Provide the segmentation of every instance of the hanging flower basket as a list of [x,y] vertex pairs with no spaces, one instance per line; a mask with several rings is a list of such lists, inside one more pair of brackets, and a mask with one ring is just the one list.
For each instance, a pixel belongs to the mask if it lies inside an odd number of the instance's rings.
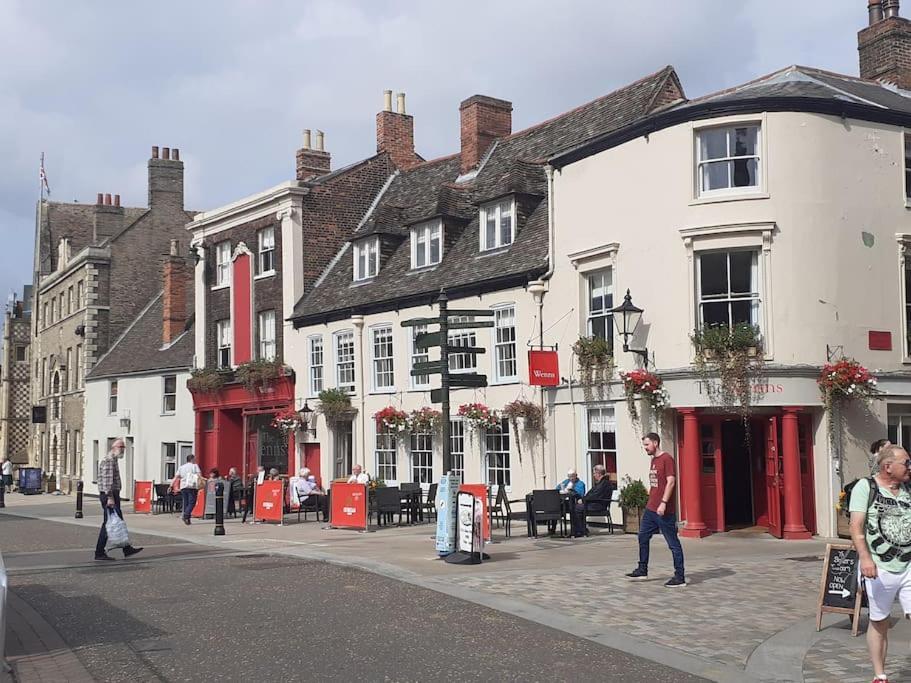
[[357,413],[357,409],[351,405],[350,397],[345,391],[338,389],[325,389],[319,393],[320,404],[318,410],[326,419],[330,423],[336,423],[352,419]]
[[540,406],[536,403],[526,400],[518,399],[505,405],[502,411],[502,415],[508,419],[516,431],[519,429],[518,420],[523,419],[524,424],[523,426],[525,431],[542,432],[544,426],[543,413]]
[[287,435],[302,428],[303,423],[298,412],[292,408],[289,407],[276,414],[271,423],[272,427],[280,430],[283,434]]
[[425,433],[436,430],[440,425],[442,414],[439,410],[426,406],[419,409],[413,410],[407,418],[408,425],[412,432]]
[[660,416],[661,412],[669,406],[669,395],[667,390],[663,385],[663,380],[655,374],[643,369],[638,369],[625,373],[620,373],[620,377],[623,383],[629,415],[634,422],[638,422],[639,416],[636,404],[636,399],[641,398],[648,403],[652,411],[656,416]]
[[187,387],[191,392],[198,393],[216,393],[225,385],[225,373],[219,371],[211,368],[202,368],[191,371],[191,376],[187,381]]
[[841,430],[841,407],[856,401],[868,405],[882,393],[877,389],[877,379],[871,372],[852,358],[843,357],[836,362],[824,365],[817,380],[827,417],[829,441],[835,452],[841,453],[837,446],[839,434]]
[[284,376],[286,368],[283,363],[277,360],[254,360],[242,364],[238,366],[235,372],[236,379],[243,384],[246,389],[252,392],[258,389],[266,389],[270,381],[278,378]]
[[480,403],[461,404],[458,409],[458,415],[474,429],[497,430],[500,428],[500,417],[498,413],[492,410],[485,405]]
[[407,413],[392,406],[387,406],[373,415],[377,428],[397,432],[403,432],[409,429],[409,421]]
[[613,374],[614,366],[614,361],[610,345],[607,340],[597,337],[580,337],[573,345],[573,351],[576,357],[580,372],[580,378],[587,401],[592,399],[591,391],[592,387],[597,387],[599,398],[603,398],[605,385],[609,382]]

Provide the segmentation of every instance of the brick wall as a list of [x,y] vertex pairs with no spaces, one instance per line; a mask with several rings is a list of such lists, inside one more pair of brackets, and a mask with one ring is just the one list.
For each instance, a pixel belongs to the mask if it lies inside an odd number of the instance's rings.
[[511,123],[512,103],[507,101],[481,95],[475,95],[460,103],[461,161],[460,171],[465,173],[475,168],[494,140],[511,134]]
[[906,89],[911,89],[911,21],[901,17],[891,17],[863,29],[858,34],[858,46],[861,77],[891,83]]

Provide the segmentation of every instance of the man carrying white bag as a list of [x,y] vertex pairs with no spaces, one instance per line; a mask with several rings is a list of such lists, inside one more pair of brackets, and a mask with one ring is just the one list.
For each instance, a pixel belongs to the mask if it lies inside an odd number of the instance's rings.
[[118,438],[113,443],[110,451],[99,463],[98,481],[99,495],[104,515],[95,551],[94,560],[115,560],[107,554],[105,548],[122,548],[125,559],[138,553],[144,548],[133,547],[130,543],[127,529],[122,514],[120,500],[121,481],[118,463],[124,452],[124,441]]

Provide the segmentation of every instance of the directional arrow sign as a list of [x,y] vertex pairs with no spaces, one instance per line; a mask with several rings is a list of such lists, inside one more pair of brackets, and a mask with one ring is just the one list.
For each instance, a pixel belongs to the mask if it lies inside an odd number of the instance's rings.
[[442,361],[431,361],[427,362],[418,362],[414,363],[410,374],[414,377],[431,374],[439,374],[443,372],[443,365]]
[[431,324],[438,324],[443,321],[439,318],[416,318],[414,319],[406,320],[401,322],[401,327],[412,327]]
[[442,389],[432,389],[430,393],[430,397],[431,403],[442,403],[443,397],[443,393]]
[[494,327],[494,321],[460,321],[458,322],[450,322],[448,326],[450,330],[461,329],[488,328]]
[[466,388],[481,388],[487,386],[487,379],[486,375],[482,375],[471,373],[467,374],[463,374],[451,374],[449,381],[450,387],[455,388],[463,387]]
[[448,309],[448,316],[485,316],[490,317],[494,315],[494,311],[487,309],[479,309],[475,310],[469,309]]
[[840,590],[829,590],[828,593],[834,595],[839,595],[843,598],[849,597],[851,593],[846,589],[842,589]]
[[421,350],[441,345],[442,337],[440,332],[425,333],[420,333],[415,336],[414,343],[415,348]]
[[453,345],[449,347],[450,354],[481,354],[486,353],[486,349],[482,347],[477,347],[463,346]]

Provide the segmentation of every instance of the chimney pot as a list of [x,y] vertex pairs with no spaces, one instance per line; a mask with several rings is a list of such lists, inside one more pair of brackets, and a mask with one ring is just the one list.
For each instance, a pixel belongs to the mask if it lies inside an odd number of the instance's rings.
[[157,146],[152,146],[152,158],[155,159],[159,158],[159,147]]
[[170,159],[170,148],[168,147],[163,147],[162,150],[162,157],[165,161]]
[[120,203],[121,199],[119,194],[115,194],[113,198],[113,205],[116,207],[120,207]]
[[884,18],[899,17],[899,12],[900,0],[885,0],[882,2],[884,13]]
[[311,149],[311,129],[303,129],[303,149]]
[[172,160],[179,161],[179,149],[177,148],[173,148],[172,150],[172,154],[171,156]]
[[383,111],[392,112],[392,90],[384,90],[384,104]]
[[402,92],[397,94],[397,109],[398,113],[403,115],[406,114],[405,103],[405,94],[406,93]]
[[104,197],[103,193],[97,193],[96,204],[101,206],[104,202]]
[[319,151],[324,151],[324,132],[320,130],[316,130],[316,149]]
[[105,193],[104,198],[104,204],[108,206],[112,206],[112,197],[110,193]]

